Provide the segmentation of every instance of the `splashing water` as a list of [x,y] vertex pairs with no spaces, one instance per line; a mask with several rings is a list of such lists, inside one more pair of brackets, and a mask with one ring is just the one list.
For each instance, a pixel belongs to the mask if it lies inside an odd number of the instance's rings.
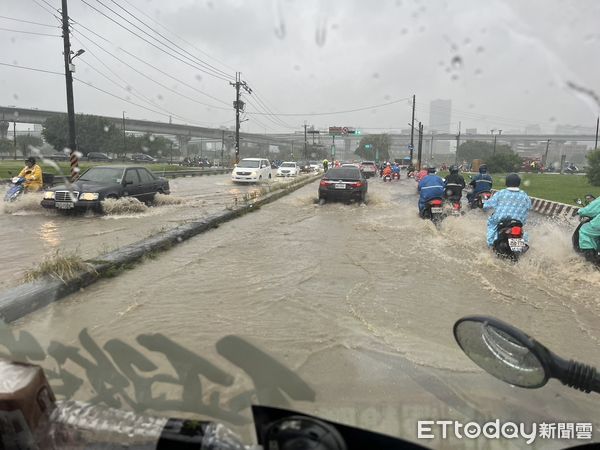
[[105,214],[110,215],[121,215],[135,213],[140,213],[148,211],[148,206],[136,199],[131,197],[125,197],[118,199],[107,199],[102,202],[102,209]]
[[186,199],[179,197],[157,193],[154,198],[153,202],[155,206],[178,205],[186,203],[187,201]]

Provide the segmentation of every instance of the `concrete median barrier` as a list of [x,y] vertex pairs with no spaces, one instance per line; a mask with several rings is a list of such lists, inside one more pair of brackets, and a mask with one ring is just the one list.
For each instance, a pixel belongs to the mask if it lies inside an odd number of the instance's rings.
[[87,261],[90,270],[79,273],[67,281],[63,281],[49,277],[42,278],[33,282],[25,283],[0,294],[0,319],[7,323],[13,322],[66,296],[90,285],[100,279],[115,276],[122,270],[127,268],[143,259],[147,255],[165,251],[174,246],[179,244],[192,237],[217,227],[223,223],[253,211],[286,195],[320,178],[320,174],[299,179],[283,186],[270,185],[271,191],[244,204],[239,204],[229,209],[225,209],[200,220],[184,224],[172,229],[120,248]]

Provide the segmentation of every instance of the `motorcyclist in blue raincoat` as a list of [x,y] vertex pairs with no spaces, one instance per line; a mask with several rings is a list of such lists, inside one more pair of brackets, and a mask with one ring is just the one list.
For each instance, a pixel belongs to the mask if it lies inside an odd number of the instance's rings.
[[[515,219],[525,224],[530,210],[532,206],[531,200],[527,194],[519,188],[521,180],[517,173],[512,173],[506,176],[506,188],[498,192],[487,201],[483,202],[483,211],[494,209],[494,213],[488,218],[487,227],[487,243],[489,247],[493,246],[494,242],[497,238],[497,225],[502,221],[508,219]],[[523,239],[528,243],[528,234],[524,233]]]
[[428,175],[424,177],[419,181],[418,190],[420,194],[419,203],[419,212],[420,216],[423,216],[423,212],[428,201],[436,198],[443,199],[445,194],[445,184],[443,179],[436,175],[436,171],[435,167],[430,167],[428,170]]
[[589,254],[590,257],[596,255],[599,250],[600,252],[600,197],[599,197],[583,208],[579,209],[578,212],[579,216],[592,218],[590,222],[583,224],[579,230],[579,249],[585,254]]
[[397,162],[392,165],[392,172],[395,174],[400,174],[400,167]]
[[487,173],[487,165],[481,165],[479,169],[479,174],[475,176],[469,184],[473,187],[472,192],[467,194],[467,199],[470,204],[478,194],[482,192],[491,192],[493,183],[492,177]]

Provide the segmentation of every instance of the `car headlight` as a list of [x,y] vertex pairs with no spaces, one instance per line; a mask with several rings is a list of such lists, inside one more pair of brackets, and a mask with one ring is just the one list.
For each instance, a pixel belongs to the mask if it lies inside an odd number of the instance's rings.
[[46,191],[44,194],[44,199],[54,199],[55,197],[55,192],[53,191]]
[[254,170],[251,174],[252,177],[256,177],[257,176],[257,172],[255,171]]
[[99,194],[97,193],[82,193],[79,198],[80,200],[91,201],[98,200],[99,196]]

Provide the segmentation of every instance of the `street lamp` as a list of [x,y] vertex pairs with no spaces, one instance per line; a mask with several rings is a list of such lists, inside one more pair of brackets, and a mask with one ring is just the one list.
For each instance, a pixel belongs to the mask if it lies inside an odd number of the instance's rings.
[[[502,134],[502,130],[500,130],[492,129],[491,132],[494,137],[493,155],[495,155],[496,151],[496,146],[497,136]],[[498,131],[498,134],[494,134],[495,131]]]

